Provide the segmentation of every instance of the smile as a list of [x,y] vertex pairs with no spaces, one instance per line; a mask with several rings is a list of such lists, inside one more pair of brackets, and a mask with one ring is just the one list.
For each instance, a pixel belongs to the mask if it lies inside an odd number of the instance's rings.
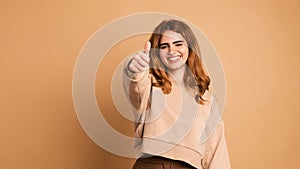
[[170,61],[176,61],[182,58],[180,57],[182,56],[174,56],[166,58]]

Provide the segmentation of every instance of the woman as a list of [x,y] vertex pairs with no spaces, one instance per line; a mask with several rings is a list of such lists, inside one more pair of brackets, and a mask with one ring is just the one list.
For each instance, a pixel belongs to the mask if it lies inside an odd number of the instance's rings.
[[183,22],[176,20],[167,20],[160,23],[155,29],[150,39],[145,45],[144,50],[133,55],[126,64],[125,73],[123,81],[136,118],[135,131],[135,135],[137,139],[135,147],[141,157],[134,164],[133,169],[145,169],[182,168],[191,169],[193,168],[226,169],[230,168],[230,166],[224,134],[224,125],[222,119],[217,121],[215,127],[212,126],[208,119],[217,109],[210,86],[210,79],[205,71],[201,60],[199,48],[196,38],[190,28]]

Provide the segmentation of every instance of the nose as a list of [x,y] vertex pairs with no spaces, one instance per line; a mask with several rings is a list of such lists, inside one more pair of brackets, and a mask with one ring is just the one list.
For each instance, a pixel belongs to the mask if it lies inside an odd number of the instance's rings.
[[174,45],[170,45],[168,53],[171,55],[176,53],[175,46]]

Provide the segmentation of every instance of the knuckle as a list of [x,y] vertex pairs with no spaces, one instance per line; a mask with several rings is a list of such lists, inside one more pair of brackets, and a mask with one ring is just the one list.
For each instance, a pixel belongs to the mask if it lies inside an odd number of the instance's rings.
[[136,53],[133,57],[133,60],[137,60],[138,59],[138,55]]
[[127,67],[131,70],[135,69],[133,68],[135,67],[131,64]]

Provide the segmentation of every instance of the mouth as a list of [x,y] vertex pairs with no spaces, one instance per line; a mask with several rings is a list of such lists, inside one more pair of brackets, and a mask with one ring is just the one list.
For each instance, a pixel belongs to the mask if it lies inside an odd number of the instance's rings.
[[172,61],[172,62],[180,60],[182,57],[181,55],[176,55],[178,56],[171,56],[167,58],[168,61]]

